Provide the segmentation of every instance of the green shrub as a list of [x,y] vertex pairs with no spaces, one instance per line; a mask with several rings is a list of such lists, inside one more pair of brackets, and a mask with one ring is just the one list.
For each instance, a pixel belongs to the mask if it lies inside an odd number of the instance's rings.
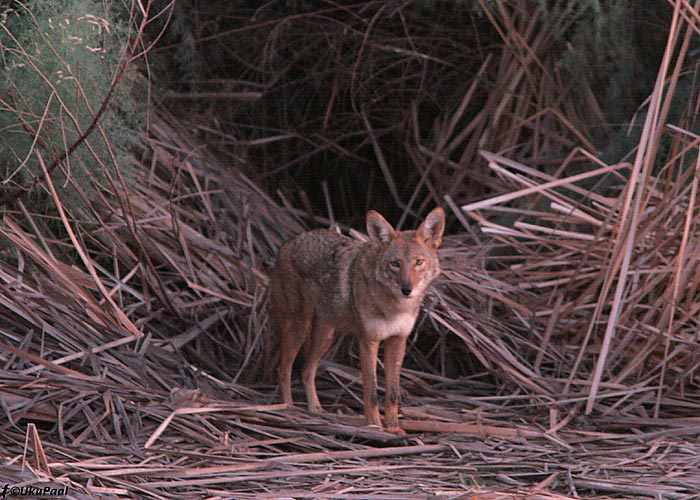
[[99,123],[73,152],[69,150],[89,128],[109,94],[115,75],[120,73],[131,31],[123,8],[108,8],[104,2],[88,0],[66,2],[62,0],[36,0],[24,3],[14,3],[12,9],[5,11],[0,22],[0,46],[4,76],[0,80],[0,165],[5,186],[30,187],[36,178],[44,175],[39,160],[39,155],[47,166],[65,156],[51,176],[54,183],[68,199],[83,202],[69,205],[75,208],[82,206],[97,189],[108,189],[118,168],[127,181],[133,176],[132,144],[137,140],[146,114],[137,72],[127,69],[112,95]]

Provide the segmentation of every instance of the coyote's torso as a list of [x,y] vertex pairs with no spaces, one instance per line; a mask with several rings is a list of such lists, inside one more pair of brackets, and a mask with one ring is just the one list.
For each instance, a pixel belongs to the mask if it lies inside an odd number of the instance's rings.
[[395,231],[377,212],[369,212],[367,219],[369,241],[364,243],[328,230],[316,230],[300,234],[282,246],[271,279],[272,314],[281,337],[282,348],[279,378],[284,402],[291,403],[291,367],[302,345],[306,356],[302,377],[306,390],[309,410],[321,411],[315,388],[315,374],[319,360],[331,345],[334,332],[346,332],[358,335],[365,394],[365,415],[368,423],[380,425],[376,394],[376,360],[379,341],[388,341],[385,349],[387,380],[387,401],[385,408],[387,427],[394,432],[399,432],[397,409],[398,393],[398,375],[404,352],[406,338],[413,328],[425,290],[440,271],[437,250],[444,226],[444,212],[436,208],[416,231]]

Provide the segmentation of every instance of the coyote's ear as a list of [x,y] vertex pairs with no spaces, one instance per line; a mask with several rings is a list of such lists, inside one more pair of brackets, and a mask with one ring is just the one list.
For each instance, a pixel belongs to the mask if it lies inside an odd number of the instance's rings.
[[437,207],[430,212],[419,227],[416,234],[421,239],[430,247],[434,249],[437,249],[441,243],[445,225],[445,214],[443,208]]
[[388,223],[384,217],[374,210],[372,210],[367,213],[366,223],[367,227],[367,233],[371,240],[379,243],[386,244],[390,243],[396,236],[396,233],[393,227]]

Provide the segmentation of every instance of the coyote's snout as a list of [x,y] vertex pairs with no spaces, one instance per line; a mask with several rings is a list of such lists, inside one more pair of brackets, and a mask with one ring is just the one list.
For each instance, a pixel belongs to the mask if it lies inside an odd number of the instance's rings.
[[364,411],[367,424],[381,426],[378,406],[376,368],[379,343],[385,341],[385,364],[386,383],[385,422],[388,430],[395,433],[403,433],[398,421],[399,379],[407,338],[413,328],[424,292],[440,271],[437,250],[441,242],[446,216],[441,208],[432,210],[416,231],[396,231],[377,211],[367,213],[367,230],[369,242],[363,243],[329,230],[315,230],[298,235],[281,248],[271,278],[272,315],[280,335],[281,353],[279,368],[279,383],[283,402],[292,404],[291,379],[293,363],[303,345],[305,358],[302,375],[309,410],[315,412],[322,410],[316,391],[315,377],[319,361],[331,346],[335,332],[349,332],[358,335],[364,396]]

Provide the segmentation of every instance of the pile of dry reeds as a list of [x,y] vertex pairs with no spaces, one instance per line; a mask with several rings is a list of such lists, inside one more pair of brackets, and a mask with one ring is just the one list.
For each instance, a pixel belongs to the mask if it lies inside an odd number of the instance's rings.
[[[681,84],[697,91],[687,52],[700,23],[696,10],[677,0],[657,84],[637,120],[644,123],[642,134],[625,160],[608,166],[596,157],[586,124],[605,120],[593,105],[568,92],[551,51],[554,35],[527,1],[499,2],[479,20],[493,28],[492,45],[449,109],[425,125],[422,106],[410,106],[401,127],[378,127],[377,118],[411,92],[390,86],[424,70],[466,62],[441,58],[428,36],[373,40],[372,19],[384,20],[383,1],[251,26],[270,30],[270,48],[285,29],[299,34],[295,20],[327,21],[342,11],[334,30],[355,33],[349,81],[358,94],[337,94],[317,108],[329,123],[305,115],[304,124],[324,124],[316,136],[302,129],[294,139],[288,130],[240,143],[208,123],[154,111],[136,152],[140,167],[133,184],[121,181],[119,163],[110,164],[115,180],[97,196],[79,190],[80,210],[46,170],[36,186],[51,208],[38,210],[23,197],[10,196],[2,211],[0,261],[0,402],[2,410],[0,485],[67,485],[74,498],[462,498],[466,499],[695,498],[700,489],[697,386],[698,238],[696,101],[672,115],[672,98]],[[345,341],[322,368],[319,394],[330,413],[318,416],[280,406],[272,382],[276,350],[266,310],[267,272],[280,243],[307,227],[333,220],[334,187],[315,199],[293,191],[312,170],[295,169],[297,158],[313,164],[338,151],[337,170],[350,158],[366,165],[368,149],[380,167],[356,172],[363,197],[348,204],[361,213],[382,192],[404,223],[434,203],[445,204],[453,222],[441,253],[444,271],[430,295],[410,345],[404,371],[403,424],[409,435],[400,438],[361,425],[361,399],[355,345]],[[402,69],[377,86],[377,53]],[[361,104],[338,123],[330,119],[335,99]],[[450,79],[433,75],[414,91],[422,99]],[[392,159],[410,160],[415,169],[403,175]],[[352,174],[343,174],[335,188],[348,191]],[[311,214],[319,201],[329,207],[325,218]],[[277,117],[284,113],[267,102],[266,112]],[[311,137],[316,141],[309,151],[298,146]],[[401,4],[391,14],[402,20]]]
[[[542,380],[549,394],[586,394],[586,414],[596,408],[604,413],[681,414],[695,392],[700,355],[697,339],[700,297],[698,288],[699,212],[696,205],[699,169],[696,101],[679,102],[678,87],[691,85],[690,95],[697,95],[696,65],[687,70],[686,52],[698,31],[697,15],[677,3],[667,45],[655,86],[637,120],[642,123],[638,144],[625,160],[608,166],[584,148],[574,149],[553,176],[503,156],[482,151],[491,171],[514,186],[514,191],[461,207],[464,212],[478,221],[483,231],[507,246],[507,266],[491,274],[530,294],[522,303],[531,311],[530,325],[536,333],[527,375]],[[590,165],[582,173],[580,162]],[[505,225],[504,212],[511,216]]]

